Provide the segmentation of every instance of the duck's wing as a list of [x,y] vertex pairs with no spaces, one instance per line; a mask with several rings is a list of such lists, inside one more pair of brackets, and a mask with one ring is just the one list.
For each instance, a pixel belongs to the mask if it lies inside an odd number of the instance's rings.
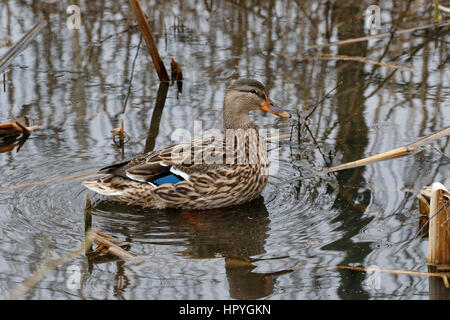
[[218,163],[223,163],[224,155],[223,148],[218,147],[224,143],[221,138],[213,137],[207,137],[193,140],[168,147],[157,151],[153,151],[139,156],[129,161],[116,164],[103,168],[98,173],[110,174],[140,182],[149,183],[157,186],[161,184],[168,183],[174,184],[181,181],[189,179],[190,175],[204,172],[212,168],[216,168],[219,164],[209,164],[204,157],[205,154],[213,154]]

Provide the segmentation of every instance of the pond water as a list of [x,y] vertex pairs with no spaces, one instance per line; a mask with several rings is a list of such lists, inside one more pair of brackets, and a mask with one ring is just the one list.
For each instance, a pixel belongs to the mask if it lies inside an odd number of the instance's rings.
[[[0,297],[6,296],[42,264],[79,246],[84,239],[84,213],[87,190],[78,179],[11,189],[15,185],[87,173],[134,156],[172,144],[171,134],[178,128],[194,133],[195,121],[201,121],[203,129],[221,129],[223,97],[228,83],[240,77],[254,77],[265,84],[271,98],[294,116],[287,120],[256,112],[250,114],[257,126],[293,136],[268,145],[279,151],[279,161],[261,198],[245,206],[208,212],[153,210],[126,206],[90,192],[93,206],[93,228],[127,241],[129,251],[146,259],[140,263],[124,260],[92,262],[83,255],[50,271],[39,283],[24,294],[23,299],[434,299],[432,286],[441,285],[424,276],[381,273],[376,281],[371,281],[372,273],[316,266],[350,266],[402,270],[427,271],[427,239],[417,237],[420,216],[416,196],[419,189],[438,180],[449,188],[450,140],[447,136],[405,157],[280,185],[284,180],[376,154],[410,143],[450,125],[450,79],[448,27],[428,29],[338,46],[311,49],[317,45],[433,23],[432,1],[384,1],[380,4],[381,22],[379,30],[368,30],[363,16],[371,1],[251,1],[141,0],[157,41],[158,50],[168,68],[172,56],[181,66],[184,78],[181,93],[174,84],[168,88],[165,104],[157,103],[158,91],[165,95],[127,1],[25,1],[3,0],[0,4],[0,41],[16,42],[41,19],[48,25],[5,71],[0,88],[0,124],[19,118],[31,125],[40,125],[20,148],[0,154]],[[120,126],[121,118],[131,139],[121,149],[113,143],[111,130]],[[68,29],[66,8],[74,3],[81,9],[80,29]],[[370,62],[316,59],[328,55],[356,56],[395,65],[378,65]],[[80,271],[80,288],[67,285],[73,270]],[[310,114],[306,124],[297,122]],[[0,57],[10,49],[2,46]]]

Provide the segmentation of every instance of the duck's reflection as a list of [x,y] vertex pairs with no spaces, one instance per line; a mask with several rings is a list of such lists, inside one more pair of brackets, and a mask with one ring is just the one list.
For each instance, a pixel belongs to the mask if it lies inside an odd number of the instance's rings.
[[[182,238],[187,238],[183,243],[184,249],[180,254],[190,259],[208,259],[220,257],[224,258],[230,297],[238,299],[254,299],[264,297],[272,293],[275,281],[276,274],[265,274],[252,272],[255,267],[250,258],[265,253],[265,242],[268,236],[270,219],[262,197],[261,197],[245,205],[234,208],[204,211],[162,211],[137,209],[111,201],[100,201],[95,204],[95,211],[114,215],[118,212],[123,219],[119,224],[102,225],[103,231],[123,235],[131,244],[134,238],[139,238],[141,242],[147,235],[149,242],[153,242],[151,229],[156,231],[161,235],[161,225],[167,232],[167,240],[171,239],[175,233],[182,234]],[[132,223],[127,227],[127,216]],[[164,243],[164,239],[159,238],[157,243]],[[136,225],[136,218],[141,222]],[[116,290],[122,286],[114,286]]]

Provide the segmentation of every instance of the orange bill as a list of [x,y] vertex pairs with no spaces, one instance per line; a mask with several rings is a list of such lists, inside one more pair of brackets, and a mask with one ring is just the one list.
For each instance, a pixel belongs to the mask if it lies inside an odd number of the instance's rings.
[[267,97],[265,103],[259,108],[262,110],[273,114],[283,118],[290,118],[291,116],[290,114],[281,108],[277,106]]

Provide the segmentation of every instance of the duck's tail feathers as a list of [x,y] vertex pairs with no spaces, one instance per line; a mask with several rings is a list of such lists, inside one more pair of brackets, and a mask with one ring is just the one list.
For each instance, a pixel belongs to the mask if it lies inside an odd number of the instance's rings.
[[112,196],[119,196],[123,195],[129,191],[129,185],[123,182],[125,179],[121,177],[112,175],[109,175],[104,177],[96,179],[92,179],[86,180],[82,182],[84,186],[93,191],[103,195]]

